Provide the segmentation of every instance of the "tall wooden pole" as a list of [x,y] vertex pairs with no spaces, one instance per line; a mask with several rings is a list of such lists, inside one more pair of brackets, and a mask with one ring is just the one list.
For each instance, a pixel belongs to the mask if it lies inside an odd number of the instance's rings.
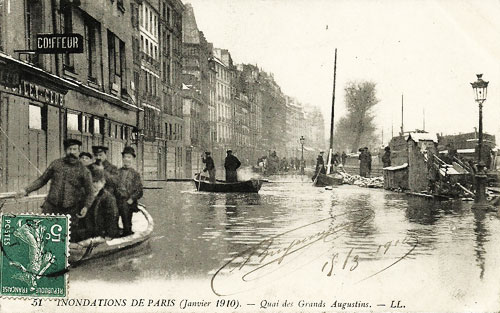
[[330,149],[333,149],[333,145],[334,127],[334,112],[335,98],[336,78],[336,73],[337,53],[337,49],[335,49],[334,69],[333,87],[332,100],[331,120],[330,137]]

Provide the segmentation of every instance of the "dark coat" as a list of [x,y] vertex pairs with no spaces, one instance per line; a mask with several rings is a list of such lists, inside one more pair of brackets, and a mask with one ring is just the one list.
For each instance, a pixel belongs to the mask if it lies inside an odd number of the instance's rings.
[[106,182],[105,188],[113,194],[115,194],[118,186],[119,176],[118,178],[119,172],[119,171],[117,167],[109,162],[109,161],[105,160],[102,164],[104,169],[105,174]]
[[320,155],[319,154],[316,160],[316,170],[314,171],[318,172],[322,168],[324,167],[324,160],[322,156]]
[[55,212],[44,212],[47,213],[68,213],[73,214],[78,212],[69,212],[68,209],[75,211],[79,210],[83,206],[88,207],[92,204],[94,197],[92,191],[92,180],[90,172],[77,158],[64,157],[53,161],[41,176],[26,188],[27,193],[35,191],[47,184],[50,179],[51,182],[50,189],[45,201],[47,205],[43,204],[44,210]]
[[228,155],[225,159],[225,163],[224,166],[227,171],[236,171],[241,165],[241,163],[236,156],[232,155]]
[[202,159],[203,163],[205,163],[205,169],[202,171],[209,171],[214,169],[215,167],[214,162],[211,156],[207,156],[207,157]]
[[109,193],[110,192],[103,188],[97,195],[89,210],[85,219],[85,223],[87,238],[100,236],[105,237],[118,237],[118,210],[115,197]]
[[383,167],[387,167],[391,166],[391,152],[389,151],[385,151],[384,155],[382,157]]
[[118,182],[117,193],[118,197],[124,200],[132,199],[136,207],[138,201],[143,195],[143,187],[141,178],[139,173],[131,168],[127,168],[123,167],[118,170]]

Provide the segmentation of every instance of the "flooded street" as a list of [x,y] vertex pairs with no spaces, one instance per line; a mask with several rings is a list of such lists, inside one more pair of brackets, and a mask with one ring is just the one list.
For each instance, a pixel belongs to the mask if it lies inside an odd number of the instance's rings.
[[[71,281],[78,282],[96,280],[113,285],[118,281],[140,285],[152,281],[167,282],[192,281],[203,296],[230,295],[243,299],[267,289],[273,290],[272,300],[280,294],[277,290],[285,288],[287,295],[294,294],[316,296],[320,299],[325,290],[314,290],[315,282],[329,280],[332,287],[328,300],[344,295],[343,301],[362,299],[381,309],[390,305],[391,300],[402,300],[413,309],[418,307],[415,295],[420,293],[425,301],[442,301],[443,307],[449,308],[448,302],[465,303],[471,306],[492,307],[499,304],[480,302],[484,299],[498,299],[500,270],[500,222],[494,213],[474,213],[470,208],[470,203],[456,202],[435,202],[377,189],[365,189],[352,186],[343,186],[329,190],[312,187],[310,183],[298,176],[279,178],[286,181],[265,184],[259,194],[216,194],[197,192],[190,182],[162,183],[163,189],[146,190],[144,201],[155,221],[154,235],[148,244],[103,259],[91,261],[71,271]],[[284,255],[281,264],[273,263],[261,268],[266,263]],[[320,238],[321,231],[332,230],[333,236]],[[300,250],[292,254],[284,252],[292,244],[290,251]],[[384,299],[382,294],[391,294],[391,298]],[[241,279],[242,275],[250,272],[250,276]],[[228,262],[227,266],[217,273],[221,267]],[[245,252],[249,248],[256,252]]]
[[[286,299],[294,299],[294,311],[298,308],[298,300],[319,305],[320,301],[332,310],[343,311],[333,303],[349,302],[371,310],[384,310],[400,301],[401,311],[405,305],[415,311],[433,301],[436,312],[455,308],[468,311],[481,311],[498,307],[500,267],[500,222],[495,213],[474,213],[470,208],[471,202],[435,202],[377,189],[367,189],[345,185],[328,190],[313,187],[299,176],[281,178],[282,182],[265,183],[258,194],[218,194],[197,192],[191,182],[154,183],[159,189],[147,189],[143,200],[155,222],[153,236],[146,244],[104,258],[92,260],[70,270],[70,298],[118,298],[173,299],[177,304],[167,311],[190,311],[179,307],[181,299],[205,300],[232,299],[240,301],[237,311],[272,310],[277,300],[281,306]],[[203,313],[203,306],[190,309]],[[307,305],[303,310],[316,311]],[[153,306],[143,310],[155,311]]]

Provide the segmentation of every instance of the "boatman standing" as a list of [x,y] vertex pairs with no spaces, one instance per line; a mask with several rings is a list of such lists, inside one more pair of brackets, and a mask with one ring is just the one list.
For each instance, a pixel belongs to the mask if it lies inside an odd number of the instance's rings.
[[74,139],[66,139],[63,143],[65,151],[65,156],[52,162],[42,175],[27,187],[19,192],[18,196],[26,196],[30,193],[39,189],[46,185],[49,181],[51,182],[49,192],[42,206],[42,212],[49,214],[70,214],[72,217],[72,222],[75,226],[77,223],[76,215],[83,212],[84,215],[92,203],[94,198],[92,190],[92,181],[90,172],[78,159],[81,141]]
[[105,188],[113,195],[115,195],[115,193],[117,182],[118,168],[107,160],[107,155],[108,147],[104,146],[92,146],[92,151],[96,160],[96,163],[103,167],[105,172],[106,182]]
[[324,152],[322,151],[321,151],[318,156],[316,160],[316,164],[315,173],[312,178],[313,182],[319,174],[319,173],[326,174],[326,169],[325,169],[323,156]]
[[125,147],[122,153],[122,159],[123,167],[119,169],[117,193],[117,202],[120,215],[122,219],[123,227],[123,231],[122,236],[127,236],[133,234],[132,229],[132,216],[134,212],[138,212],[138,201],[143,195],[143,187],[141,178],[139,173],[132,168],[132,165],[136,157],[135,150],[131,147]]
[[205,152],[205,157],[202,156],[202,162],[205,163],[205,167],[203,170],[203,172],[207,172],[208,170],[210,184],[211,183],[215,183],[216,181],[216,170],[213,159],[212,160],[211,153],[209,152]]
[[232,150],[227,150],[227,155],[225,159],[225,164],[224,164],[226,176],[226,182],[237,182],[237,172],[236,170],[241,166],[241,162],[239,161],[237,157],[232,154]]

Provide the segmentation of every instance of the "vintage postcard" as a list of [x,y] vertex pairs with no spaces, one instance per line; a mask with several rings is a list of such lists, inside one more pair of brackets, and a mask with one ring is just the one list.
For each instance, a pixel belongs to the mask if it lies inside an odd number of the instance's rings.
[[500,155],[496,140],[500,134],[500,2],[496,0],[350,0],[0,0],[0,239],[0,312],[215,312],[500,312]]

